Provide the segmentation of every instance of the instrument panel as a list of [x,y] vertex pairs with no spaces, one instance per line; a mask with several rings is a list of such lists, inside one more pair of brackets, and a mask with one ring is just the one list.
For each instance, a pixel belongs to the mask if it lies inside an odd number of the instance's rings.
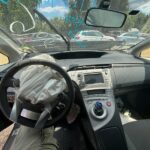
[[108,68],[104,68],[106,69],[93,69],[81,70],[77,70],[68,72],[68,73],[72,80],[74,80],[79,86],[81,91],[89,90],[104,89],[110,89],[112,87],[111,76],[110,69]]
[[77,70],[68,72],[69,75],[71,79],[75,81],[78,85],[79,86],[81,91],[84,96],[86,92],[87,95],[103,95],[107,94],[107,90],[112,88],[112,82],[110,68],[106,68],[104,69],[93,69],[81,70]]
[[68,72],[69,75],[71,79],[75,81],[78,85],[80,89],[81,93],[83,97],[84,104],[90,120],[93,128],[95,131],[98,130],[108,123],[112,118],[114,114],[115,110],[115,104],[113,90],[113,84],[111,74],[111,68],[101,68],[97,69],[93,68],[94,69],[90,69],[76,70]]
[[[113,90],[113,84],[111,74],[111,68],[107,67],[109,68],[94,68],[79,70],[73,70],[68,72],[69,75],[71,79],[75,81],[78,85],[82,94],[85,107],[87,112],[93,128],[95,131],[101,128],[109,122],[112,118],[114,114],[115,110],[115,106]],[[13,96],[10,91],[9,91],[7,96],[10,103],[12,103],[14,98],[14,94]]]

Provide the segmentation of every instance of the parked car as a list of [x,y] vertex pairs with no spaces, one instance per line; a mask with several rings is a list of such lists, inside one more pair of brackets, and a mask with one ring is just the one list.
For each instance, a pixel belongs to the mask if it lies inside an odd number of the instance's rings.
[[149,33],[141,33],[141,37],[146,38],[150,37],[149,36]]
[[116,39],[116,38],[124,32],[120,31],[117,31],[113,30],[115,31],[109,31],[106,35],[113,37]]
[[53,44],[51,43],[64,42],[62,38],[58,35],[57,34],[53,34],[45,32],[37,32],[39,33],[34,33],[24,34],[20,35],[16,34],[13,35],[17,41],[18,40],[20,43],[24,43],[36,48],[39,47],[48,47],[48,46]]
[[44,32],[41,32],[37,33],[32,33],[18,34],[13,34],[14,38],[18,40],[20,42],[24,42],[22,43],[26,42],[24,43],[29,42],[36,40],[34,39],[39,40],[47,38],[51,38],[52,37],[47,34],[49,33]]
[[85,41],[115,41],[115,38],[113,37],[104,35],[103,33],[97,30],[83,30],[85,31],[81,31],[76,34],[74,38],[74,40]]
[[128,44],[134,44],[139,43],[139,42],[144,40],[145,38],[140,35],[140,33],[128,32],[126,33],[124,33],[117,37],[118,42],[119,41],[123,41]]

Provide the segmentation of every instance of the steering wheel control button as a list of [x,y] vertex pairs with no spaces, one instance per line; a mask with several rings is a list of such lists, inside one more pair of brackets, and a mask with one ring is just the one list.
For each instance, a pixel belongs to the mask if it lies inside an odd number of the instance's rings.
[[97,102],[93,104],[91,108],[91,113],[93,117],[94,115],[94,118],[100,119],[104,119],[107,115],[107,110],[105,106],[100,102]]
[[113,106],[111,105],[113,104],[109,101],[105,103],[107,104],[106,105],[109,107]]

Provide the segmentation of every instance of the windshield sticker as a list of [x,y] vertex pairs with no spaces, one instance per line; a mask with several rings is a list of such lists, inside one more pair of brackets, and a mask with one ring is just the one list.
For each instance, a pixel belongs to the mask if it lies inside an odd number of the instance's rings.
[[84,19],[83,18],[79,18],[75,16],[69,16],[65,17],[65,23],[75,23],[73,24],[79,26],[84,24]]
[[0,0],[0,3],[5,4],[7,4],[9,0]]
[[[64,17],[66,18],[64,20],[66,25],[67,24],[69,26],[71,26],[67,32],[66,31],[67,36],[71,39],[71,41],[75,42],[77,46],[79,46],[81,48],[86,48],[86,47],[85,43],[76,39],[76,36],[79,31],[81,31],[82,28],[81,27],[86,24],[84,24],[84,19],[79,17],[79,16],[70,15],[70,16],[68,15]],[[70,4],[69,8],[73,10],[72,11],[78,8],[78,3],[79,2],[75,1],[71,3]],[[80,9],[81,13],[82,11],[82,7]],[[84,4],[80,5],[82,6]],[[83,4],[83,1],[81,1],[82,2]]]
[[17,0],[18,6],[19,4],[21,9],[22,7],[22,12],[24,10],[28,15],[31,19],[32,23],[32,26],[27,29],[26,28],[24,23],[18,20],[15,21],[10,24],[10,31],[13,33],[15,33],[15,29],[17,25],[20,25],[22,28],[21,32],[23,32],[24,33],[34,29],[36,24],[34,19],[32,15],[26,6],[24,5],[20,2],[18,1],[20,0]]

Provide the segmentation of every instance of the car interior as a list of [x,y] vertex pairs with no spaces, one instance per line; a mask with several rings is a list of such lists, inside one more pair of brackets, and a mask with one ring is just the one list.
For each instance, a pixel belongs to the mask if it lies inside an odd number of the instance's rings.
[[[43,39],[36,41],[36,39],[29,41],[25,39],[26,43],[21,43],[14,38],[9,36],[5,30],[0,29],[0,119],[0,140],[4,135],[4,131],[12,125],[10,133],[1,149],[6,150],[11,150],[11,146],[17,135],[17,130],[22,126],[28,126],[34,130],[46,128],[54,126],[55,128],[54,136],[59,145],[59,150],[150,150],[150,73],[150,38],[148,37],[131,45],[131,41],[127,43],[121,40],[95,41],[93,39],[88,41],[77,41],[73,38],[69,41],[66,35],[62,34],[61,30],[56,29],[57,25],[54,25],[41,12],[36,9],[34,12],[36,21],[42,20],[43,24],[41,23],[38,29],[44,35]],[[62,90],[53,101],[43,102],[33,104],[25,98],[25,93],[23,98],[18,96],[19,90],[23,85],[21,81],[23,69],[35,66],[42,66],[46,69],[50,69],[56,74],[52,79],[61,77],[65,83],[67,88]],[[84,23],[90,31],[102,28],[101,32],[110,29],[111,32],[115,29],[119,31],[123,27],[129,16],[129,13],[115,9],[115,0],[96,0],[96,6],[83,10],[84,18]],[[73,104],[79,105],[80,112],[74,122],[70,124],[66,121],[66,117],[69,113]],[[41,74],[36,81],[34,88],[40,87],[41,83],[45,81],[47,71],[42,74],[42,70],[34,74],[28,79],[29,83],[27,89],[35,83],[30,79],[40,73]],[[62,40],[50,43],[46,45],[46,41],[50,41],[44,34],[46,31],[51,33],[52,30],[62,38]],[[56,62],[33,58],[42,54],[45,54],[53,58]],[[150,4],[147,0],[142,0],[137,2],[133,0],[131,4],[136,6],[138,4],[144,6]],[[27,6],[21,1],[19,5],[30,12],[32,8]],[[1,0],[0,1],[1,6],[10,4]],[[10,30],[14,31],[13,29],[15,22],[10,25]],[[85,7],[89,0],[82,0]],[[66,45],[65,50],[60,51],[60,47]],[[54,85],[54,91],[61,86],[60,83],[58,87]],[[42,26],[44,23],[48,25],[43,30]],[[44,46],[43,51],[41,50],[44,40]],[[29,32],[22,33],[28,36]],[[121,6],[121,0],[117,0]],[[53,0],[50,4],[54,6]],[[38,80],[42,80],[39,85]],[[56,18],[56,24],[62,23],[58,23]],[[113,45],[115,42],[115,50]],[[71,6],[72,1],[69,1]],[[131,16],[136,18],[136,15]],[[32,32],[35,36],[35,31]],[[32,45],[28,46],[29,42]],[[29,70],[33,73],[34,70]],[[56,48],[58,51],[53,50]],[[22,91],[24,94],[26,91]],[[31,21],[33,21],[31,16]],[[28,74],[23,79],[25,79]]]

